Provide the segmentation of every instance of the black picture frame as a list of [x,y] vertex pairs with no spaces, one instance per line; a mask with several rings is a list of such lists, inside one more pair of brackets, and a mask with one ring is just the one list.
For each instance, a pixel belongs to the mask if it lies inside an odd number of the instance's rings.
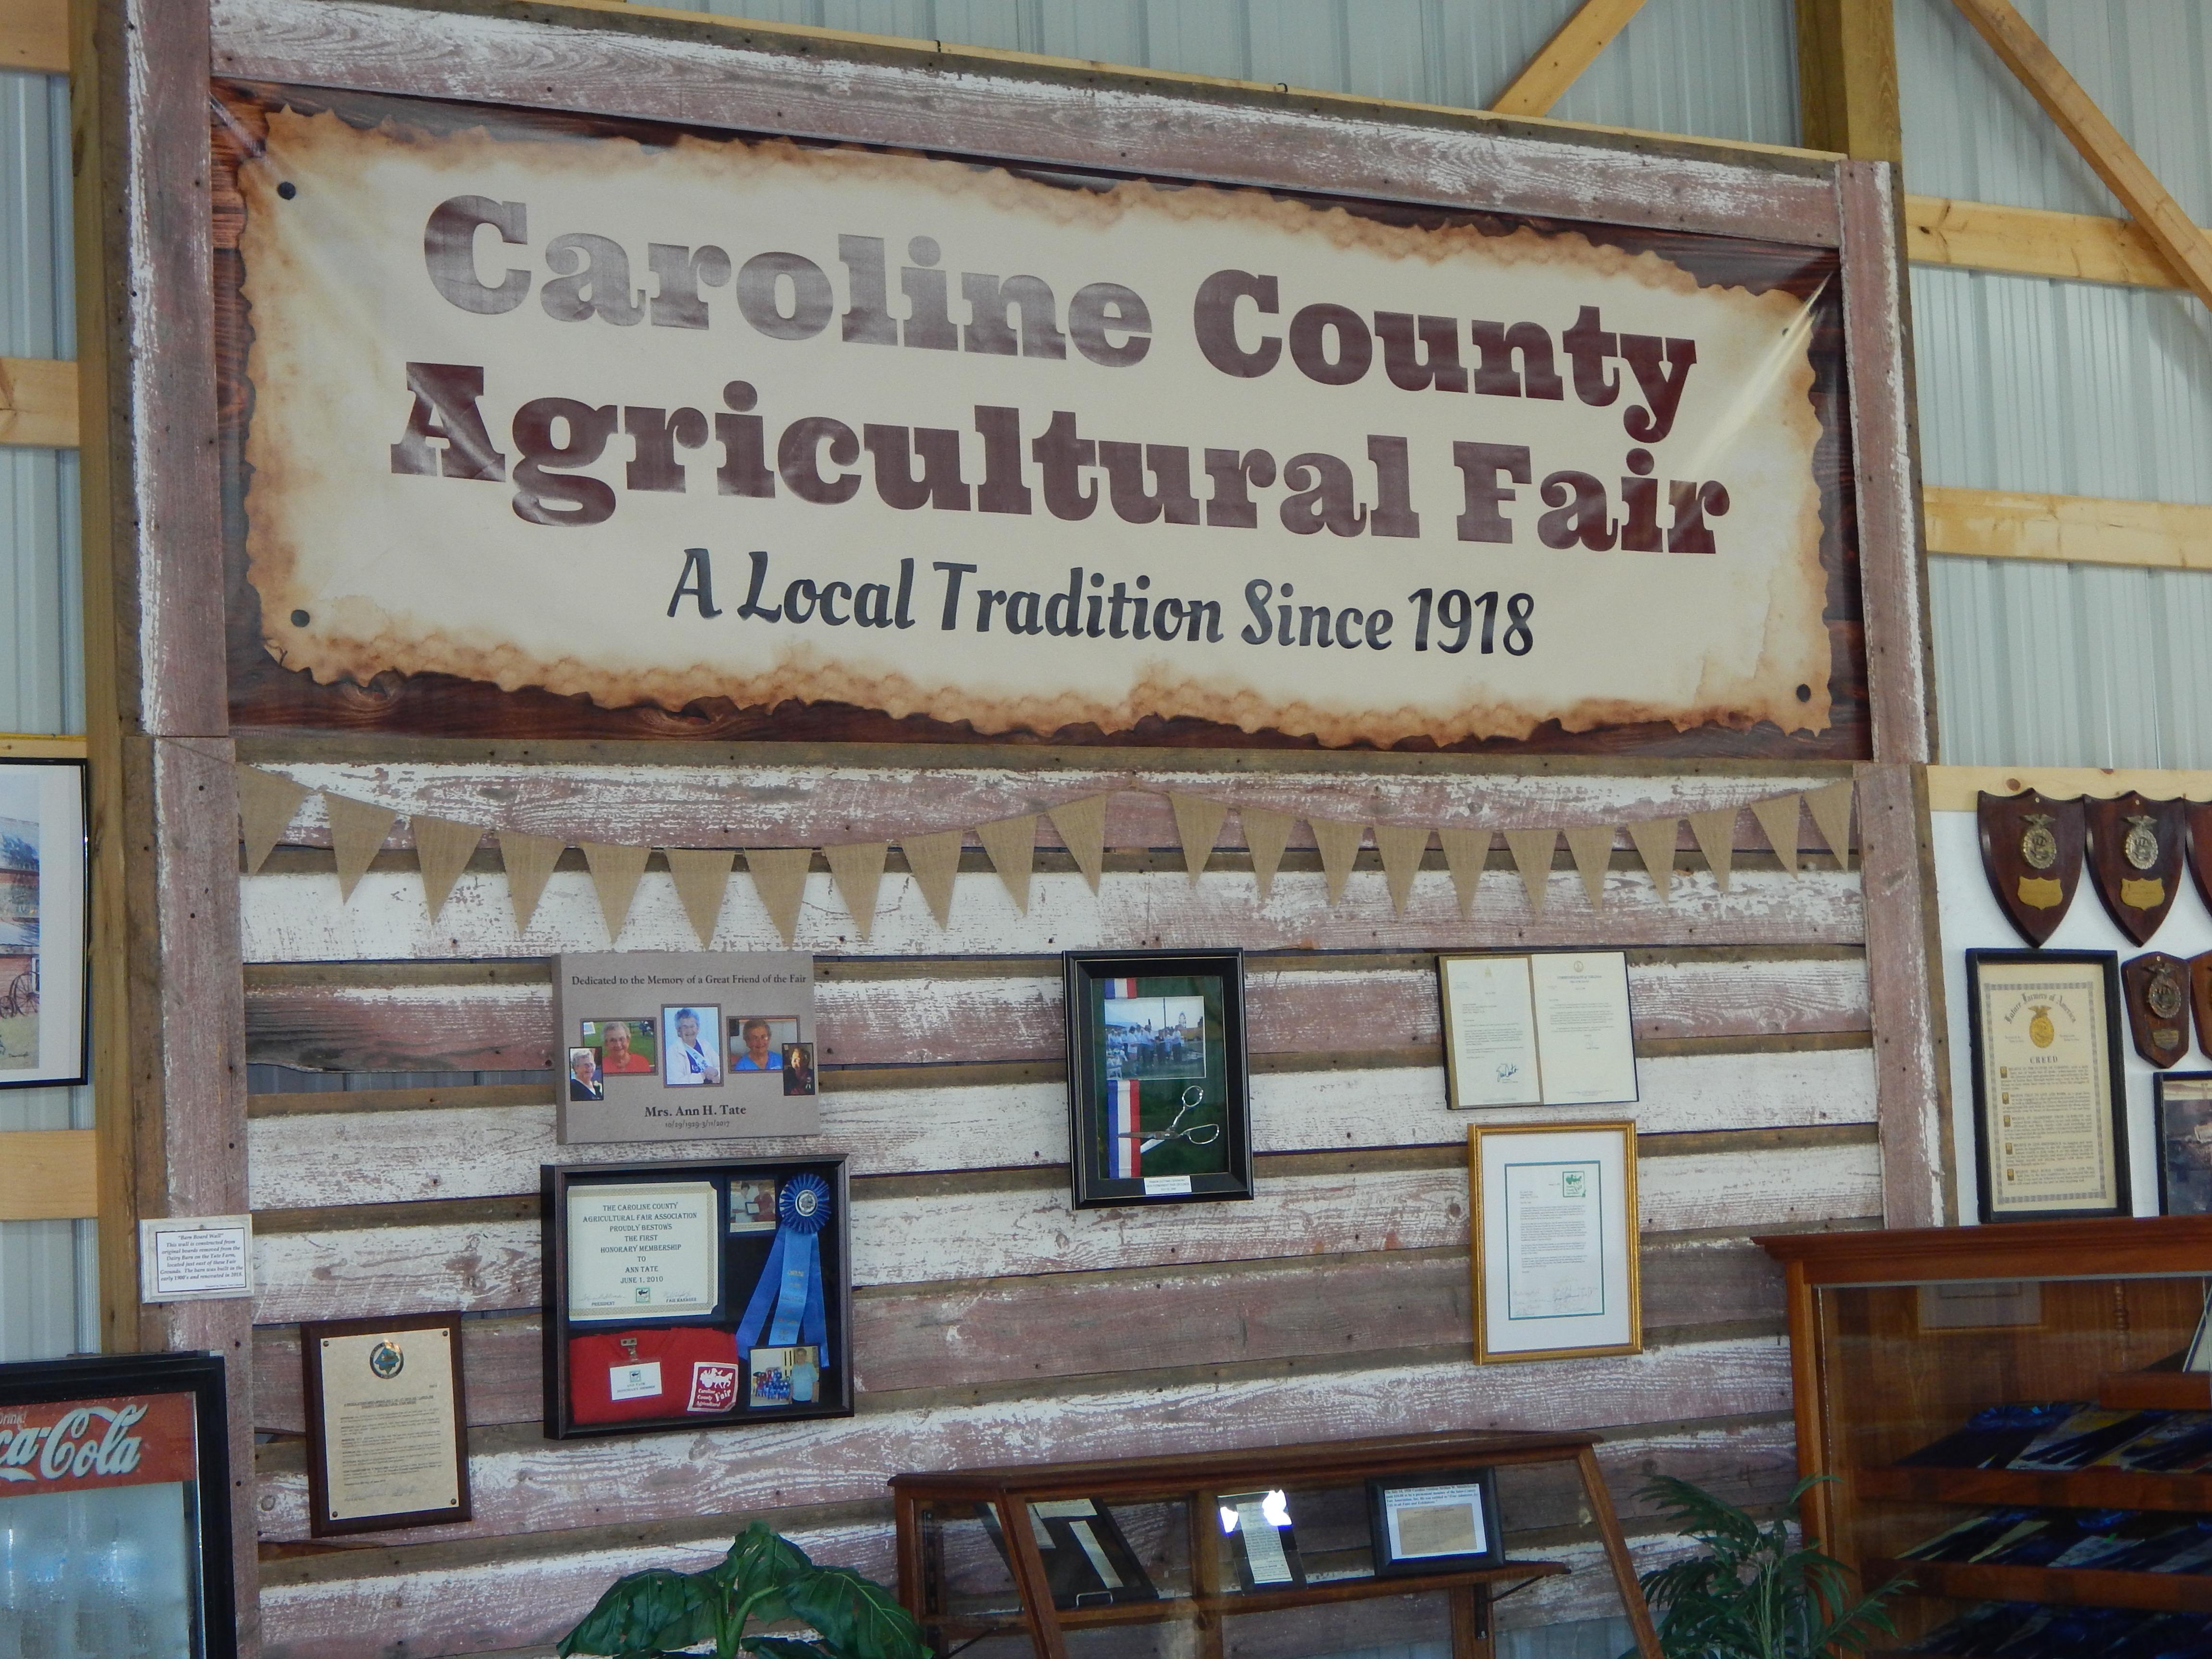
[[[643,1162],[541,1166],[544,1436],[554,1440],[756,1425],[852,1415],[854,1408],[851,1304],[850,1195],[845,1158]],[[573,1322],[569,1315],[570,1243],[568,1222],[570,1194],[580,1188],[698,1182],[715,1184],[720,1291],[713,1315]],[[761,1284],[785,1228],[732,1227],[730,1196],[732,1182],[774,1180],[780,1200],[788,1180],[809,1176],[828,1197],[832,1214],[815,1235],[823,1294],[823,1345],[829,1351],[788,1370],[769,1364],[756,1377],[753,1355],[772,1346],[758,1340],[750,1352],[736,1347],[757,1291],[773,1316],[775,1285]],[[698,1401],[726,1391],[723,1366],[735,1365],[735,1384],[726,1407],[698,1407]],[[618,1372],[655,1384],[649,1391],[617,1395]],[[785,1400],[753,1403],[762,1387],[770,1395],[788,1389]],[[592,1370],[607,1365],[606,1385],[599,1387]]]
[[[386,1318],[302,1322],[300,1340],[307,1449],[310,1535],[314,1537],[343,1535],[472,1521],[462,1315],[455,1311]],[[342,1519],[329,1519],[327,1501],[329,1450],[325,1438],[323,1340],[389,1333],[410,1338],[435,1331],[444,1334],[451,1360],[454,1446],[459,1504],[453,1508],[393,1511]]]
[[2154,1077],[2154,1132],[2157,1158],[2160,1213],[2163,1215],[2212,1215],[2212,1072],[2161,1072]]
[[[1481,1468],[1444,1471],[1415,1476],[1371,1478],[1367,1483],[1373,1570],[1376,1577],[1413,1577],[1502,1565],[1506,1558],[1498,1500],[1495,1468]],[[1392,1494],[1431,1489],[1467,1486],[1479,1488],[1479,1510],[1486,1548],[1478,1551],[1448,1554],[1402,1553],[1392,1547],[1389,1522],[1389,1500]]]
[[[1983,1224],[2124,1217],[2132,1213],[2132,1188],[2126,1120],[2126,1091],[2122,1030],[2126,1019],[2116,951],[2002,949],[1977,949],[1966,951],[1978,1213]],[[1982,978],[1986,967],[2013,964],[2043,969],[2071,966],[2094,968],[2104,1003],[2105,1051],[2102,1059],[2109,1100],[2104,1128],[2110,1134],[2114,1202],[2108,1206],[2033,1209],[1997,1207],[1991,1190],[1992,1103],[1989,1100],[1985,1077],[1988,1042],[1982,1019]]]
[[[1071,1176],[1074,1208],[1250,1199],[1253,1195],[1243,951],[1233,949],[1065,952],[1063,971],[1070,1099]],[[1130,1049],[1110,1042],[1103,1010],[1110,980],[1153,981],[1144,997],[1205,1004],[1198,1042],[1185,1042],[1181,1022],[1171,1049],[1165,1045],[1146,1063],[1160,1068],[1125,1079],[1116,1075]],[[1133,1125],[1117,1129],[1109,1096],[1115,1085],[1133,1084],[1137,1097]],[[1113,1138],[1132,1141],[1128,1164],[1117,1164]],[[1194,1138],[1210,1126],[1218,1129],[1211,1143]],[[1163,1145],[1180,1139],[1164,1158],[1153,1158]],[[1170,1133],[1195,1111],[1182,1138]],[[1182,1166],[1146,1170],[1146,1162]],[[1148,1146],[1137,1132],[1155,1130]]]
[[[40,1024],[39,1044],[42,1058],[48,1047],[44,1028],[52,999],[44,995],[46,982],[56,976],[56,957],[60,977],[76,988],[76,1030],[53,1046],[54,1053],[68,1057],[67,1069],[0,1066],[0,1090],[81,1085],[89,1082],[91,872],[89,856],[90,797],[88,762],[58,757],[9,757],[0,759],[0,775],[36,769],[72,769],[76,774],[76,835],[60,847],[50,847],[42,832],[34,875],[43,888],[43,866],[47,857],[64,856],[75,866],[63,878],[76,896],[78,924],[57,938],[42,916],[33,946],[21,953],[9,949],[7,896],[0,893],[0,1021],[17,1015],[19,999],[27,991]],[[13,866],[0,856],[0,880],[8,879]]]

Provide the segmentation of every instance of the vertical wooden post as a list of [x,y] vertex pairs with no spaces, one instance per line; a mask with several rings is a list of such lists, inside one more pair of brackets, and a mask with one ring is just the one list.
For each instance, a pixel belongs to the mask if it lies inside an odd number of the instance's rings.
[[71,13],[72,120],[82,417],[82,459],[88,744],[94,782],[94,1079],[103,1159],[100,1251],[104,1336],[114,1351],[208,1349],[228,1361],[234,1539],[240,1653],[259,1651],[250,1304],[244,1300],[140,1305],[136,1226],[139,1218],[240,1212],[247,1209],[235,781],[228,726],[206,88],[210,59],[208,0],[75,0]]
[[1796,28],[1802,143],[1808,148],[1836,151],[1856,159],[1903,162],[1892,0],[1796,0]]

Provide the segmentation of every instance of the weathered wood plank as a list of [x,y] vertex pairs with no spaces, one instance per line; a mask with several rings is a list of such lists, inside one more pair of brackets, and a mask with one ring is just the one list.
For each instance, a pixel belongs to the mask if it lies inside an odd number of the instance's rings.
[[[253,1205],[263,1211],[535,1193],[540,1164],[659,1158],[684,1158],[847,1154],[857,1176],[1065,1164],[1068,1109],[1064,1083],[903,1088],[824,1093],[819,1137],[671,1146],[658,1143],[562,1146],[556,1142],[552,1102],[435,1110],[318,1113],[256,1118],[250,1126]],[[1873,1053],[1861,1048],[1803,1053],[1649,1057],[1639,1061],[1642,1101],[1611,1110],[1635,1119],[1644,1134],[1872,1122],[1874,1112]],[[1447,1109],[1442,1066],[1257,1074],[1251,1080],[1255,1150],[1263,1153],[1460,1144],[1475,1115]],[[1587,1118],[1589,1108],[1495,1109],[1479,1115],[1487,1122]]]
[[[477,1431],[471,1437],[475,1520],[465,1525],[392,1534],[390,1543],[641,1522],[763,1507],[881,1498],[884,1477],[893,1471],[1054,1459],[1120,1457],[1455,1428],[1538,1428],[1568,1422],[1591,1426],[1779,1413],[1789,1405],[1788,1350],[1777,1338],[1686,1344],[1624,1358],[1560,1361],[1539,1366],[1477,1367],[1461,1359],[1296,1376],[1107,1390],[1044,1401],[984,1401],[870,1412],[848,1419],[636,1438],[547,1443],[528,1425]],[[306,1536],[306,1483],[296,1449],[264,1449],[260,1490],[262,1536],[276,1540]]]
[[[248,1060],[330,1072],[474,1071],[555,1066],[550,982],[374,983],[376,964],[365,964],[361,983],[287,981],[281,967],[258,969],[246,985]],[[915,963],[911,976],[822,981],[815,993],[821,1057],[827,1066],[946,1063],[1060,1058],[1065,1046],[1059,980],[1013,970],[995,977],[945,977],[936,964]],[[1638,1036],[1649,1040],[1867,1030],[1867,972],[1862,957],[1728,960],[1719,954],[1685,961],[1630,963],[1630,991]],[[1436,974],[1431,966],[1360,969],[1274,966],[1281,958],[1260,957],[1247,964],[1248,1042],[1253,1054],[1297,1053],[1354,1031],[1376,1042],[1429,1044],[1441,1041]]]
[[[881,1285],[1459,1245],[1466,1240],[1467,1178],[1461,1169],[1378,1169],[1266,1179],[1250,1202],[1187,1205],[1159,1209],[1073,1211],[1064,1189],[1031,1185],[855,1199],[853,1232],[854,1285]],[[478,1311],[535,1307],[540,1299],[539,1231],[535,1220],[489,1219],[258,1235],[255,1321],[262,1324],[454,1308]],[[1878,1213],[1878,1148],[1866,1140],[1643,1158],[1638,1176],[1644,1227],[1654,1231],[1790,1226]]]
[[[860,1296],[854,1305],[856,1386],[862,1394],[1044,1382],[1106,1373],[1282,1362],[1340,1364],[1344,1355],[1471,1344],[1469,1261],[1464,1249],[1165,1270],[1055,1275]],[[1648,1237],[1641,1264],[1644,1322],[1648,1341],[1674,1330],[1780,1320],[1780,1273],[1771,1258],[1741,1237]],[[532,1314],[469,1320],[463,1328],[470,1421],[482,1425],[538,1421],[543,1413],[540,1321]],[[296,1326],[257,1331],[254,1352],[257,1425],[264,1431],[304,1432]]]

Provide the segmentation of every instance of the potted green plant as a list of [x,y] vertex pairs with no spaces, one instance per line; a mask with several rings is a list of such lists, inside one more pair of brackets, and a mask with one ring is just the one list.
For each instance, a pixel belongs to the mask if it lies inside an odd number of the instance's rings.
[[[627,1575],[611,1587],[591,1613],[559,1643],[559,1655],[607,1656],[611,1659],[661,1659],[710,1643],[714,1659],[736,1659],[741,1653],[771,1659],[927,1659],[919,1627],[885,1589],[850,1569],[817,1566],[797,1547],[757,1520],[737,1537],[721,1562],[691,1575],[659,1568]],[[811,1639],[747,1633],[752,1626],[801,1620],[817,1633]]]
[[[1876,1637],[1893,1634],[1894,1626],[1883,1604],[1902,1586],[1894,1581],[1853,1600],[1842,1565],[1809,1540],[1793,1545],[1784,1519],[1763,1528],[1745,1510],[1680,1478],[1661,1476],[1648,1481],[1642,1493],[1704,1548],[1700,1553],[1639,1576],[1667,1659],[1823,1659],[1826,1655],[1862,1653]],[[1793,1511],[1803,1492],[1826,1476],[1801,1480],[1790,1492],[1787,1507]]]

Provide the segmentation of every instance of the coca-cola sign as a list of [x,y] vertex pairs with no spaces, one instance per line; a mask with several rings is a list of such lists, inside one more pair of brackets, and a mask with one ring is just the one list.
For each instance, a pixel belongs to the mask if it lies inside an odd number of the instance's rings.
[[0,1492],[11,1496],[27,1492],[67,1492],[97,1486],[151,1484],[193,1480],[196,1475],[194,1401],[190,1395],[169,1394],[44,1402],[0,1408]]

